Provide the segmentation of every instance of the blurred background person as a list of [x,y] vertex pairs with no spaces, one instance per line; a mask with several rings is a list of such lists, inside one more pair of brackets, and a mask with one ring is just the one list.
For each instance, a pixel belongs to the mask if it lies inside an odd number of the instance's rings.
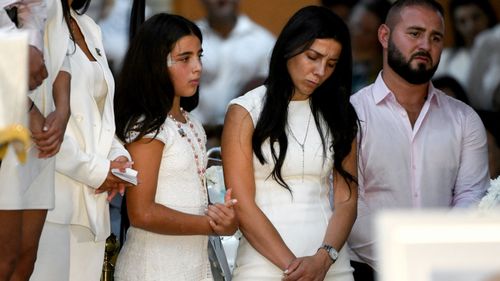
[[321,5],[327,8],[328,8],[336,14],[341,18],[347,23],[352,9],[356,4],[359,0],[321,0]]
[[382,68],[382,48],[378,40],[378,28],[384,21],[391,4],[386,0],[360,0],[354,7],[349,18],[348,23],[352,39],[353,63],[353,93],[374,82],[379,72]]
[[465,90],[464,89],[456,79],[450,76],[442,76],[432,80],[432,82],[435,88],[439,89],[449,96],[453,97],[469,105],[469,101]]
[[485,127],[487,135],[488,149],[489,170],[491,179],[494,179],[500,176],[500,113],[488,111],[479,110],[477,111]]
[[201,78],[200,89],[200,100],[198,108],[192,112],[204,125],[208,139],[207,148],[219,145],[226,108],[230,100],[261,84],[267,75],[269,58],[275,41],[274,36],[264,28],[254,22],[246,16],[238,13],[239,0],[201,0],[207,14],[206,18],[196,22],[203,34],[203,50],[204,54],[203,63],[204,70]]
[[[451,18],[451,28],[447,29],[453,32],[454,42],[452,46],[444,49],[441,58],[435,77],[443,75],[449,75],[453,77],[466,89],[468,88],[467,82],[471,63],[476,63],[471,61],[471,49],[474,43],[475,38],[479,33],[492,27],[496,24],[497,20],[494,8],[488,0],[450,0],[448,12]],[[476,93],[470,92],[470,96]]]
[[482,32],[477,38],[472,49],[471,60],[474,64],[474,71],[470,71],[468,79],[468,92],[469,90],[472,105],[479,109],[500,112],[500,23],[493,28]]
[[86,13],[86,15],[90,16],[94,21],[98,23],[103,19],[104,19],[108,16],[115,4],[115,3],[120,0],[92,0],[89,4]]

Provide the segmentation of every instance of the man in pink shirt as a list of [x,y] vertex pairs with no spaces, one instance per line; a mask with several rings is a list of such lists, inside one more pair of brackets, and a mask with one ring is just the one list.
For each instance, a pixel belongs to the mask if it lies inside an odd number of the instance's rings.
[[443,8],[434,0],[398,0],[391,8],[384,24],[379,27],[378,36],[383,49],[383,69],[374,83],[353,95],[350,100],[357,112],[361,125],[359,155],[359,193],[358,216],[348,241],[352,254],[351,259],[356,271],[361,274],[365,268],[369,274],[361,276],[355,272],[355,279],[366,281],[374,277],[371,268],[377,269],[377,261],[372,248],[375,243],[373,219],[379,210],[401,208],[441,208],[473,206],[484,195],[489,180],[488,169],[487,140],[483,124],[472,108],[434,88],[430,80],[437,68],[443,47],[444,27]]

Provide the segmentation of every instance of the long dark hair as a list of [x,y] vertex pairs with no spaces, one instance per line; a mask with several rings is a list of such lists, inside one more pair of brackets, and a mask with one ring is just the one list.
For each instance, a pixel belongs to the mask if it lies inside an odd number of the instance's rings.
[[68,4],[68,0],[59,0],[61,1],[63,16],[71,36],[71,38],[75,38],[71,28],[70,23],[70,16],[71,18],[70,10],[73,9],[78,15],[82,15],[83,14],[88,10],[91,0],[73,0],[71,7]]
[[[146,134],[153,132],[157,133],[160,127],[164,122],[171,108],[175,93],[171,79],[168,74],[167,63],[167,57],[178,40],[187,35],[194,35],[202,41],[201,31],[195,24],[181,16],[162,13],[150,18],[141,25],[131,42],[124,60],[123,68],[117,82],[116,93],[114,99],[114,106],[116,129],[116,134],[121,141],[129,141],[129,135],[132,130],[139,134],[135,139],[139,139]],[[181,98],[181,106],[189,111],[197,106],[199,94],[197,90],[194,96],[187,98]]]
[[[262,152],[262,144],[269,138],[272,157],[275,164],[271,176],[281,185],[290,191],[289,187],[282,177],[281,171],[287,150],[288,141],[285,129],[287,123],[288,105],[293,95],[294,85],[287,68],[287,61],[310,47],[316,39],[333,39],[342,45],[341,53],[335,69],[329,78],[319,87],[315,90],[309,101],[316,126],[320,134],[323,145],[323,152],[326,156],[326,149],[334,149],[334,167],[347,182],[356,182],[355,178],[343,168],[342,163],[351,150],[351,145],[357,133],[357,116],[349,100],[352,84],[352,62],[350,36],[347,27],[342,19],[326,8],[315,6],[308,6],[295,13],[285,26],[278,38],[271,57],[268,77],[265,83],[267,90],[263,108],[252,137],[253,152],[262,164],[267,163]],[[321,120],[325,121],[328,127],[326,131],[321,127]],[[274,149],[273,142],[279,142],[279,153]],[[326,143],[326,137],[330,133],[332,137],[330,143]]]
[[449,12],[453,21],[452,28],[454,36],[454,49],[457,49],[461,47],[465,46],[465,41],[463,37],[458,30],[455,23],[455,15],[454,17],[455,12],[459,7],[467,5],[474,5],[484,12],[488,19],[488,28],[493,27],[497,22],[497,18],[495,12],[495,10],[491,4],[488,0],[451,0],[449,6]]

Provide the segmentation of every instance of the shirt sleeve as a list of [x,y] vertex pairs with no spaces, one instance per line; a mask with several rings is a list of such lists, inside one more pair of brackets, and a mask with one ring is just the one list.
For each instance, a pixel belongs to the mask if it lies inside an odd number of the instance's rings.
[[147,138],[154,139],[158,140],[165,144],[167,144],[168,139],[168,135],[167,130],[165,124],[164,124],[159,128],[158,132],[154,132],[144,135],[143,138]]
[[[172,133],[169,130],[168,126],[166,126],[166,121],[165,123],[161,125],[158,131],[151,132],[142,136],[142,138],[153,139],[159,140],[160,141],[165,144],[169,144],[169,140],[168,136]],[[139,132],[132,129],[132,130],[128,131],[126,141],[128,144],[137,140],[136,138],[139,136]]]
[[453,195],[453,207],[462,207],[475,206],[485,194],[489,181],[487,142],[486,132],[481,120],[477,114],[472,108],[468,108],[465,118],[464,131],[460,163],[457,178]]
[[63,63],[60,69],[60,71],[63,71],[68,73],[71,74],[70,62],[69,61],[68,55],[66,55],[63,61]]

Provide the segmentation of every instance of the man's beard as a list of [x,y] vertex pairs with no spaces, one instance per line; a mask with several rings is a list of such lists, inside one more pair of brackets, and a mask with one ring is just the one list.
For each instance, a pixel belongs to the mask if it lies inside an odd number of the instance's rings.
[[403,55],[395,45],[390,38],[388,45],[388,62],[389,66],[405,80],[409,83],[416,85],[423,84],[429,82],[437,69],[438,63],[430,69],[426,69],[426,65],[422,63],[417,65],[417,69],[413,69],[411,66],[411,62],[414,57],[419,56],[424,56],[428,58],[432,64],[432,59],[429,53],[424,51],[420,51],[412,55],[408,61],[406,61]]

